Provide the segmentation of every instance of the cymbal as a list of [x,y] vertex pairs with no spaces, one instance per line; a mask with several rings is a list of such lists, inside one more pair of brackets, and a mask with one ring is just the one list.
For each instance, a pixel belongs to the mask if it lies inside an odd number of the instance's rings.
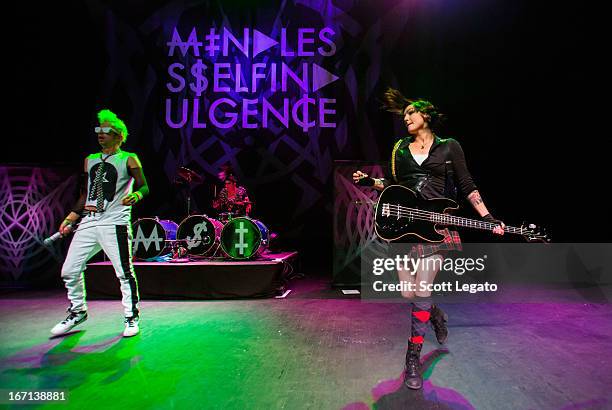
[[179,177],[189,183],[202,183],[204,180],[204,178],[194,171],[185,167],[180,167],[177,172],[177,177]]

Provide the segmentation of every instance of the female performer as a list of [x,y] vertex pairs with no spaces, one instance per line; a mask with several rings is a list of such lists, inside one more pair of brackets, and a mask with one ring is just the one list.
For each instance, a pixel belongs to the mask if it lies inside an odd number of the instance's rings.
[[[505,226],[502,222],[494,218],[487,209],[467,168],[463,151],[458,141],[451,138],[442,139],[433,132],[443,116],[432,103],[421,99],[415,100],[406,99],[398,90],[390,88],[384,94],[384,108],[403,117],[409,136],[396,142],[392,151],[390,171],[386,178],[372,178],[358,170],[353,175],[354,182],[381,190],[394,183],[408,187],[425,199],[445,197],[453,197],[454,179],[465,197],[484,220],[496,224],[495,234],[503,235]],[[444,343],[448,335],[446,323],[447,315],[429,300],[431,291],[402,291],[402,296],[411,300],[411,329],[406,360],[406,370],[405,385],[412,389],[420,389],[422,385],[422,377],[420,373],[420,356],[427,324],[431,323],[439,343]],[[424,259],[415,272],[398,270],[399,281],[433,283],[442,259],[442,249],[449,250],[457,249],[461,242],[457,232],[444,229],[445,238],[442,246],[435,246],[425,255],[422,247],[412,247],[416,257]]]

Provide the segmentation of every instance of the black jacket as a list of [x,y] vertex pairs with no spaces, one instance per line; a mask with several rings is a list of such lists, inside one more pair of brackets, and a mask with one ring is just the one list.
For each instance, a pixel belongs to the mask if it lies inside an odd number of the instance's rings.
[[415,138],[411,136],[397,142],[392,153],[393,157],[389,165],[385,176],[384,185],[399,184],[417,191],[424,198],[446,197],[456,200],[455,187],[459,188],[462,196],[466,197],[477,188],[466,165],[464,153],[458,141],[452,138],[443,139],[437,136],[429,151],[429,155],[421,165],[416,162],[409,149],[409,145]]

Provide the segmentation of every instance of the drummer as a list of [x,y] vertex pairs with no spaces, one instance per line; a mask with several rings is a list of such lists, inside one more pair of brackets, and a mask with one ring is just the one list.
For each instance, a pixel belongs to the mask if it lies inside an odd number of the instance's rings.
[[213,207],[221,213],[228,212],[235,216],[249,216],[251,212],[251,204],[246,189],[242,186],[238,186],[236,177],[232,174],[226,174],[224,181],[224,187],[213,201]]

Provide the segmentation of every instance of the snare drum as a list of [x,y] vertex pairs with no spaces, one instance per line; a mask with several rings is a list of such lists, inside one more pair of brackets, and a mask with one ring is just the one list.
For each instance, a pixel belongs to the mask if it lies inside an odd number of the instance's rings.
[[159,220],[155,218],[141,218],[133,223],[133,238],[132,242],[133,246],[132,251],[134,256],[139,259],[145,259],[154,258],[163,254],[171,251],[169,241],[175,240],[178,226],[176,223],[170,220]]
[[191,215],[183,220],[180,224],[177,233],[177,239],[181,241],[181,246],[185,247],[188,253],[192,255],[207,256],[215,251],[218,247],[223,224],[217,220],[204,215]]
[[221,235],[221,246],[226,255],[233,259],[249,259],[257,256],[267,248],[269,240],[269,232],[267,227],[260,221],[247,217],[238,217],[229,221],[223,228]]

